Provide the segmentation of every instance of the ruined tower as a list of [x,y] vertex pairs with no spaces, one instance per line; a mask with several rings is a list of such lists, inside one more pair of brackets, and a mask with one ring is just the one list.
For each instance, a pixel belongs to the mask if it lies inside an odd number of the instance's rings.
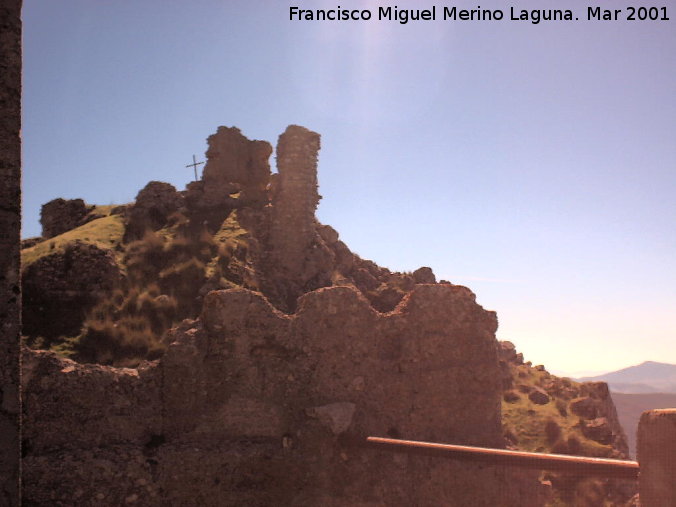
[[215,134],[208,137],[207,161],[203,174],[205,200],[220,205],[219,199],[226,198],[230,193],[240,192],[240,200],[248,205],[266,203],[266,187],[269,181],[270,171],[268,160],[272,152],[272,147],[267,141],[250,140],[241,134],[240,129],[220,126]]
[[301,126],[290,125],[279,138],[277,146],[277,159],[278,175],[272,200],[272,221],[270,235],[273,260],[277,266],[287,277],[298,280],[307,279],[307,274],[303,272],[309,250],[317,240],[315,213],[320,197],[318,192],[317,171],[317,155],[320,148],[320,135]]

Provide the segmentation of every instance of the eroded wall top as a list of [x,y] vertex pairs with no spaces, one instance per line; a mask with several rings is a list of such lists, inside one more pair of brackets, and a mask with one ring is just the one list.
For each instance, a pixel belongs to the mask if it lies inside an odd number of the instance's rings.
[[[495,314],[481,309],[468,289],[449,285],[419,285],[389,314],[378,313],[356,289],[345,287],[324,288],[301,297],[297,312],[288,316],[273,308],[260,294],[241,289],[211,292],[206,298],[200,320],[188,321],[173,331],[173,342],[164,358],[136,370],[80,365],[46,352],[25,351],[27,411],[31,414],[25,432],[31,451],[26,459],[26,490],[29,498],[39,503],[52,494],[63,503],[92,498],[120,504],[132,496],[148,505],[173,504],[200,500],[200,505],[422,505],[497,505],[503,481],[496,470],[366,450],[359,445],[367,434],[489,446],[501,446],[499,377],[494,334],[497,325]],[[127,474],[112,488],[104,486],[120,474]],[[45,460],[47,456],[61,456],[64,460]],[[96,468],[102,458],[107,466]]]

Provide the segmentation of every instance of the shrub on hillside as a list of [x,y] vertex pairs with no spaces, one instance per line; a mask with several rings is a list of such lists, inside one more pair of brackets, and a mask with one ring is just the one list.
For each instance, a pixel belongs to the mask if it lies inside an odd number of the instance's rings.
[[105,364],[124,365],[135,363],[143,359],[152,359],[159,356],[164,349],[162,338],[166,330],[179,320],[176,298],[161,293],[157,284],[151,284],[144,291],[134,287],[125,291],[118,289],[92,309],[85,322],[82,332],[78,338],[70,340],[58,351],[64,354],[71,355],[81,361]]
[[164,350],[164,345],[158,337],[153,333],[147,320],[141,316],[126,316],[117,321],[109,319],[100,320],[92,319],[87,321],[83,332],[78,339],[73,342],[74,355],[79,361],[120,366],[134,366],[144,359],[154,359],[160,356]]
[[193,258],[203,261],[208,261],[216,254],[218,247],[212,236],[206,229],[202,229],[199,233],[187,234],[183,232],[176,235],[176,237],[165,246],[165,252],[167,257],[174,263],[186,262]]
[[556,442],[559,438],[561,434],[561,428],[557,422],[553,419],[549,419],[545,424],[545,429],[544,427],[547,443],[552,444]]
[[130,282],[135,285],[143,285],[148,284],[155,280],[158,272],[166,266],[169,257],[165,253],[165,239],[154,232],[147,230],[142,239],[133,242],[128,245],[125,261]]
[[171,265],[159,274],[159,284],[163,292],[167,293],[175,298],[177,302],[178,314],[181,318],[196,315],[199,310],[199,303],[197,299],[200,287],[206,282],[205,271],[205,264],[201,261],[192,257],[190,260],[177,264]]

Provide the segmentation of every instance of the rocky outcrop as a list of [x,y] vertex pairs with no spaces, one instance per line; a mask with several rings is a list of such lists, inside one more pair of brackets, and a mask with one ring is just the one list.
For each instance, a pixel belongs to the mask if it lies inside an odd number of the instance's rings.
[[364,436],[377,435],[494,447],[501,445],[500,391],[494,334],[497,324],[494,312],[483,311],[467,288],[448,285],[417,285],[391,314],[380,314],[355,290],[344,286],[322,289],[302,296],[295,315],[279,313],[260,295],[242,288],[208,293],[199,321],[186,321],[172,332],[173,342],[164,358],[134,370],[77,364],[48,352],[25,351],[24,368],[26,458],[24,462],[24,498],[33,505],[77,504],[208,505],[503,505],[510,486],[503,471],[465,463],[388,453],[362,448]]
[[630,455],[626,436],[618,418],[616,409],[611,397],[607,382],[586,382],[581,384],[580,396],[570,402],[572,411],[581,417],[580,423],[583,433],[593,440],[610,445],[617,451],[617,457],[625,459]]
[[112,253],[91,244],[76,242],[67,245],[64,250],[40,258],[28,266],[22,273],[22,284],[23,334],[32,337],[42,337],[49,341],[60,336],[74,336],[78,334],[86,312],[93,307],[102,296],[109,294],[120,279],[121,273]]
[[135,202],[128,211],[128,218],[125,230],[124,240],[128,241],[141,238],[147,230],[155,231],[166,225],[171,214],[179,210],[184,204],[183,196],[171,184],[157,181],[151,181],[137,194]]
[[599,417],[592,420],[586,421],[581,421],[581,431],[586,437],[602,444],[611,444],[613,437],[613,432],[606,417]]
[[436,283],[436,278],[431,268],[427,267],[421,267],[412,273],[412,277],[415,283],[422,284],[432,284]]
[[[606,383],[579,383],[552,375],[541,365],[532,366],[531,362],[524,362],[523,357],[511,342],[499,342],[500,383],[503,390],[503,421],[505,438],[510,448],[528,451],[545,452],[620,459],[628,459],[626,437],[619,423]],[[630,482],[606,479],[577,477],[573,475],[547,472],[543,478],[550,483],[554,499],[567,505],[624,505],[635,493],[635,485]],[[530,436],[538,433],[545,436],[545,440],[534,443]]]
[[30,248],[43,241],[45,239],[41,237],[29,237],[31,238],[26,238],[21,240],[20,245],[20,249],[23,250],[29,248]]
[[83,224],[86,216],[93,208],[93,206],[89,206],[81,199],[73,199],[69,200],[58,198],[44,204],[41,208],[41,216],[40,220],[42,227],[42,238],[48,239],[64,233],[77,227]]

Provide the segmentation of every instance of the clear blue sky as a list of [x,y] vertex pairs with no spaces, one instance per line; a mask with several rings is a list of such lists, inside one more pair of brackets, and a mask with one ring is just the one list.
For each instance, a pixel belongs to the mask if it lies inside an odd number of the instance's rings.
[[[482,306],[499,312],[499,339],[512,340],[531,361],[568,372],[613,370],[646,360],[676,361],[676,7],[669,4],[670,22],[590,22],[580,1],[514,2],[516,8],[552,7],[573,9],[580,21],[554,23],[442,21],[401,24],[394,22],[289,22],[289,8],[369,8],[377,14],[376,1],[158,1],[24,0],[23,182],[24,236],[39,235],[39,206],[57,196],[101,204],[129,202],[149,180],[163,180],[182,188],[193,176],[184,166],[207,149],[205,140],[219,125],[238,126],[248,138],[275,141],[288,124],[301,124],[322,134],[319,170],[321,200],[318,219],[336,228],[353,251],[393,270],[410,270],[430,265],[438,277],[471,287]],[[451,4],[401,0],[384,5],[419,8]],[[482,8],[508,9],[503,2],[481,3]],[[476,8],[478,2],[456,2],[459,7]]]

